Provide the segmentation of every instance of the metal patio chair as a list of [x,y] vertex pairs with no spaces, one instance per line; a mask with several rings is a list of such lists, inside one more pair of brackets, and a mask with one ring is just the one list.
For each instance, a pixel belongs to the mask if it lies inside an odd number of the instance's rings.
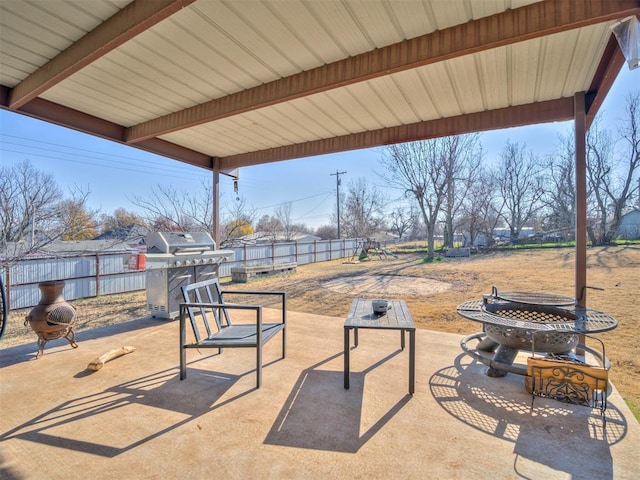
[[[182,287],[184,302],[180,304],[180,380],[186,379],[186,349],[217,348],[220,354],[224,348],[241,348],[254,347],[256,351],[256,364],[257,388],[260,388],[262,381],[262,353],[263,345],[278,333],[282,331],[282,359],[286,354],[286,293],[278,291],[234,291],[222,290],[217,277]],[[276,323],[263,323],[262,305],[249,304],[225,303],[224,294],[244,295],[248,296],[255,295],[279,296],[281,303],[281,321]],[[249,310],[255,312],[255,319],[250,323],[232,323],[231,311]],[[194,341],[187,341],[187,317],[193,331]]]

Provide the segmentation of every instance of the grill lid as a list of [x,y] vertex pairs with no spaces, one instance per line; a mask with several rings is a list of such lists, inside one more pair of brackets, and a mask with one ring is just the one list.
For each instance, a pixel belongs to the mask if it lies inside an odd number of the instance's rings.
[[147,253],[168,253],[172,254],[202,252],[206,252],[215,250],[215,243],[210,234],[206,232],[150,232],[146,237]]

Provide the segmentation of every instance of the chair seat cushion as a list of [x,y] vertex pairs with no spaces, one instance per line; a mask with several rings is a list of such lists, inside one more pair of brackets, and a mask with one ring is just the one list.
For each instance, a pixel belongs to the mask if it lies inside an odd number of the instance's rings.
[[[191,345],[185,345],[186,348],[200,347],[204,346],[221,348],[226,347],[255,347],[257,342],[256,335],[256,324],[247,325],[238,324],[223,328],[218,332],[205,339]],[[262,325],[262,343],[264,344],[285,326],[281,323],[266,323]]]

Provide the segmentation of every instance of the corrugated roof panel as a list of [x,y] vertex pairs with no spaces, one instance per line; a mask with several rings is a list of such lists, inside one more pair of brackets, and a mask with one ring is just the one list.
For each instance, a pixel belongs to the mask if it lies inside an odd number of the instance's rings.
[[304,70],[310,68],[309,60],[314,59],[317,64],[332,63],[347,56],[347,52],[343,51],[333,37],[323,26],[323,22],[319,22],[314,16],[309,3],[305,2],[270,2],[268,7],[280,20],[301,45],[305,45],[308,55],[297,60]]
[[482,52],[476,57],[476,63],[478,70],[479,82],[485,102],[484,109],[489,109],[503,108],[509,106],[510,90],[510,86],[507,63],[507,50],[505,46],[488,51]]
[[331,97],[353,116],[356,123],[361,127],[360,131],[378,130],[384,126],[376,118],[370,105],[366,102],[366,96],[364,93],[366,89],[366,84],[363,89],[358,85],[351,85],[346,87],[330,92]]
[[[301,70],[295,65],[282,49],[282,45],[275,44],[269,36],[273,34],[283,35],[283,29],[281,23],[274,20],[272,15],[259,3],[252,3],[251,8],[247,8],[243,1],[236,4],[232,2],[226,3],[215,1],[194,3],[193,8],[205,16],[236,44],[234,50],[239,48],[251,56],[254,62],[262,63],[267,70],[271,72],[271,78],[277,78],[283,76],[288,76]],[[245,5],[245,8],[235,8],[236,5]],[[267,31],[269,35],[265,35]]]
[[433,2],[433,11],[438,31],[455,25],[466,23],[471,19],[471,9],[467,2],[453,1],[444,2],[437,0]]
[[[345,89],[337,89],[344,93],[341,95],[336,92],[322,93],[311,96],[307,99],[312,103],[337,125],[339,126],[339,130],[343,132],[339,135],[344,135],[350,133],[360,132],[364,129],[362,123],[358,122],[354,116],[354,112],[352,112],[348,106],[359,103],[353,100],[353,97],[347,94],[348,104],[342,103],[345,98]],[[333,128],[334,131],[338,131],[338,128]]]
[[329,2],[319,1],[307,3],[309,9],[327,32],[331,35],[335,42],[345,54],[344,56],[351,56],[366,52],[376,47],[369,40],[356,21],[354,20],[349,12],[341,2]]
[[[276,8],[279,2],[267,2],[263,3],[255,2],[250,9],[244,8],[238,3],[229,3],[229,8],[251,28],[261,35],[258,44],[263,50],[256,56],[267,59],[271,66],[282,64],[282,68],[276,68],[280,76],[287,76],[316,66],[323,63],[322,59],[316,56],[305,41],[306,33],[305,29],[308,25],[316,23],[305,9]],[[294,4],[294,2],[283,2],[285,7]],[[236,4],[241,6],[236,8]]]
[[180,98],[174,102],[183,107],[204,102],[213,97],[223,96],[226,92],[218,87],[213,80],[213,72],[207,65],[180,46],[185,44],[181,38],[161,37],[151,31],[145,35],[141,35],[137,41],[131,42],[119,49],[122,55],[118,57],[124,66],[133,71],[140,70],[140,74],[131,79],[136,83],[136,78],[142,78],[146,76],[164,88],[180,93]]
[[377,124],[379,124],[382,128],[397,125],[398,123],[398,119],[389,108],[388,104],[381,99],[378,92],[372,87],[371,81],[350,86],[350,91],[359,102],[366,107]]
[[164,135],[160,138],[174,144],[194,148],[203,153],[211,156],[226,155],[230,152],[237,151],[238,145],[226,135],[219,133],[219,130],[214,129],[213,125],[208,124],[192,128],[187,130],[183,130]]
[[351,132],[341,126],[333,116],[333,112],[329,103],[323,100],[322,96],[314,95],[313,96],[302,98],[289,102],[291,107],[299,110],[302,114],[298,121],[304,127],[321,138],[325,138],[345,135]]
[[[25,78],[102,22],[128,4],[132,0],[93,0],[89,9],[85,0],[71,0],[67,1],[51,0],[46,2],[37,2],[29,3],[24,1],[2,2],[2,14],[0,18],[0,43],[3,51],[6,45],[13,45],[19,49],[19,53],[11,58],[0,70],[0,83],[12,87]],[[14,68],[13,75],[21,72],[20,79],[5,80],[5,66]]]
[[405,37],[397,17],[389,2],[385,3],[379,2],[354,1],[346,5],[352,17],[373,47],[378,48],[402,41]]
[[[25,48],[18,35],[17,44],[10,42],[3,42],[0,51],[0,64],[4,66],[0,71],[0,84],[12,87],[17,84],[46,60],[41,54],[37,54]],[[0,30],[6,30],[6,27],[0,27]]]
[[472,19],[476,19],[492,15],[503,11],[507,9],[512,9],[519,8],[526,5],[539,2],[544,0],[480,0],[482,1],[474,0],[464,0],[467,2],[472,13]]
[[511,105],[518,105],[531,103],[536,100],[536,85],[538,76],[537,67],[541,51],[541,39],[536,39],[522,42],[506,47],[507,58],[510,65],[509,73],[511,89]]
[[243,47],[212,19],[199,9],[184,8],[181,12],[155,27],[157,33],[169,36],[176,26],[195,37],[192,43],[198,44],[198,50],[193,53],[199,56],[202,61],[211,67],[219,71],[222,76],[226,76],[233,79],[237,85],[229,93],[260,84],[273,78],[273,72]]
[[274,133],[274,142],[278,145],[287,145],[306,141],[310,133],[305,130],[298,131],[298,125],[278,108],[267,108],[254,111],[252,113],[257,122],[268,124]]
[[412,108],[417,114],[420,121],[432,120],[440,117],[433,103],[431,92],[423,82],[423,78],[415,69],[394,74],[393,76],[404,95],[408,100]]
[[414,97],[415,93],[410,93],[399,87],[400,80],[393,76],[379,78],[368,82],[379,98],[388,108],[390,112],[392,112],[395,124],[408,124],[420,121],[420,118],[417,113],[413,108],[409,99],[406,95],[410,95],[410,97]]
[[[415,1],[393,0],[390,3],[392,9],[402,31],[404,39],[409,39],[432,32],[436,30],[435,20],[433,17],[432,10],[428,7],[427,2]],[[366,5],[366,1],[363,3]]]
[[[186,137],[189,145],[197,145],[205,152],[211,152],[211,156],[223,156],[232,155],[248,151],[258,151],[272,146],[264,139],[261,127],[250,122],[246,118],[240,117],[229,118],[212,124],[198,126],[191,129],[194,133],[201,133],[201,139],[194,142],[194,138]],[[181,136],[178,132],[165,136],[173,141]]]
[[452,59],[444,63],[453,87],[457,101],[461,108],[462,113],[468,113],[481,111],[486,109],[486,103],[483,91],[481,87],[480,78],[477,66],[472,56],[465,56]]
[[608,42],[611,35],[611,31],[608,24],[599,24],[579,30],[576,48],[568,70],[568,74],[561,93],[563,97],[573,96],[575,91],[588,91],[593,77],[598,66],[597,62],[584,62],[583,58],[600,58]]
[[[182,27],[176,22],[167,22],[163,26],[161,38],[155,30],[131,45],[138,47],[143,47],[142,54],[146,51],[159,51],[166,62],[161,63],[164,74],[175,79],[182,84],[194,91],[192,100],[201,102],[207,99],[216,98],[235,92],[244,88],[246,83],[253,85],[258,83],[256,78],[246,74],[234,64],[204,43],[201,39]],[[233,80],[229,74],[245,77],[245,84],[241,83],[237,80]],[[133,56],[133,48],[123,50]],[[189,45],[188,50],[182,46]]]
[[62,84],[44,93],[41,98],[68,106],[72,108],[113,122],[117,120],[126,126],[131,125],[140,115],[150,116],[154,113],[145,110],[150,106],[142,101],[137,104],[124,102],[118,96],[118,91],[110,91],[106,88],[97,91],[80,80],[88,78],[86,76],[76,78],[71,77]]
[[573,56],[575,42],[577,38],[577,32],[575,30],[556,35],[552,42],[550,38],[543,39],[541,43],[542,50],[538,67],[538,81],[536,91],[536,101],[540,101],[548,98],[556,98],[562,90],[565,80],[569,72],[569,68],[570,60]]
[[455,92],[453,88],[451,80],[443,63],[430,65],[417,69],[418,73],[422,78],[424,83],[430,91],[434,105],[440,116],[446,117],[460,115],[461,111],[456,99]]

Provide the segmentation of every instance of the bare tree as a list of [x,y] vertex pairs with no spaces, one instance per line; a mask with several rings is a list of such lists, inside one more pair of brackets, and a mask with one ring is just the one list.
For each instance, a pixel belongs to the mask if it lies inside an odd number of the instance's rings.
[[436,223],[440,214],[447,190],[447,174],[441,165],[441,161],[447,149],[445,140],[440,138],[430,140],[401,144],[395,144],[387,147],[385,156],[380,161],[391,173],[390,185],[402,190],[415,198],[419,207],[426,230],[427,240],[428,258],[434,258],[434,239]]
[[329,225],[324,225],[317,228],[314,234],[324,240],[337,239],[337,227],[334,223]]
[[244,236],[253,234],[254,232],[252,225],[255,221],[256,213],[255,209],[247,207],[246,197],[238,197],[236,201],[227,207],[221,226],[220,238],[221,246],[231,246]]
[[638,173],[640,172],[640,91],[628,95],[625,115],[619,135],[619,141],[622,145],[618,150],[610,132],[602,127],[599,118],[594,122],[587,133],[587,151],[589,194],[592,211],[598,218],[597,226],[588,228],[590,239],[594,245],[606,245],[612,243],[617,236],[621,218],[626,207],[631,204],[634,197],[639,191]]
[[488,170],[480,170],[476,172],[475,181],[470,184],[467,191],[462,205],[461,212],[462,217],[461,226],[469,233],[468,241],[469,245],[475,245],[479,235],[483,234],[486,236],[488,245],[492,243],[493,236],[493,232],[499,220],[499,215],[495,212],[500,210],[500,206],[501,201],[497,198],[495,177]]
[[297,232],[298,234],[298,227],[293,221],[292,215],[293,211],[293,206],[292,202],[284,202],[276,207],[275,212],[275,217],[278,219],[282,226],[282,231],[284,235],[284,239],[289,242]]
[[461,211],[467,195],[473,184],[478,181],[477,176],[483,154],[479,134],[469,134],[442,138],[443,148],[442,153],[441,166],[446,176],[446,187],[442,210],[444,217],[444,245],[451,248],[453,247],[454,234],[458,228],[457,222],[461,221]]
[[503,150],[500,164],[496,172],[499,191],[504,201],[504,206],[500,214],[510,229],[510,238],[513,243],[518,241],[522,229],[525,225],[541,207],[541,199],[544,193],[541,169],[533,155],[527,152],[525,146],[520,147],[517,143],[507,142]]
[[124,208],[117,208],[111,215],[107,214],[102,214],[100,221],[100,227],[101,233],[110,232],[114,232],[118,236],[125,233],[134,226],[146,227],[146,223],[142,217],[136,213],[128,211]]
[[278,234],[283,231],[283,227],[281,222],[275,217],[267,215],[263,215],[258,221],[255,227],[255,232],[262,234],[267,238],[273,241],[277,238]]
[[571,133],[560,137],[561,144],[549,159],[546,166],[545,193],[543,201],[548,212],[545,224],[545,230],[569,235],[575,228],[575,204],[576,200],[575,193],[576,189],[575,182],[575,148],[574,137]]
[[97,235],[98,215],[98,211],[87,208],[87,199],[90,192],[77,188],[72,193],[72,198],[60,201],[58,205],[58,216],[62,233],[61,240],[87,240],[92,239]]
[[389,225],[391,232],[397,234],[399,238],[405,238],[406,234],[412,229],[418,220],[417,216],[418,214],[413,204],[407,207],[397,207],[389,214]]
[[213,232],[213,198],[212,185],[208,182],[202,181],[201,187],[195,191],[179,191],[171,185],[158,185],[152,189],[149,196],[134,195],[129,200],[143,211],[146,222],[157,230],[180,231],[204,231]]
[[4,166],[0,168],[0,218],[2,249],[5,254],[9,242],[21,242],[26,252],[36,249],[60,236],[62,232],[57,227],[58,223],[58,202],[62,197],[62,193],[53,176],[38,170],[27,160],[10,167]]
[[343,210],[341,223],[343,230],[347,237],[370,237],[374,234],[379,231],[383,222],[382,213],[384,203],[384,199],[381,193],[377,190],[375,186],[370,186],[367,182],[363,177],[350,181],[347,194],[345,198],[345,206]]

